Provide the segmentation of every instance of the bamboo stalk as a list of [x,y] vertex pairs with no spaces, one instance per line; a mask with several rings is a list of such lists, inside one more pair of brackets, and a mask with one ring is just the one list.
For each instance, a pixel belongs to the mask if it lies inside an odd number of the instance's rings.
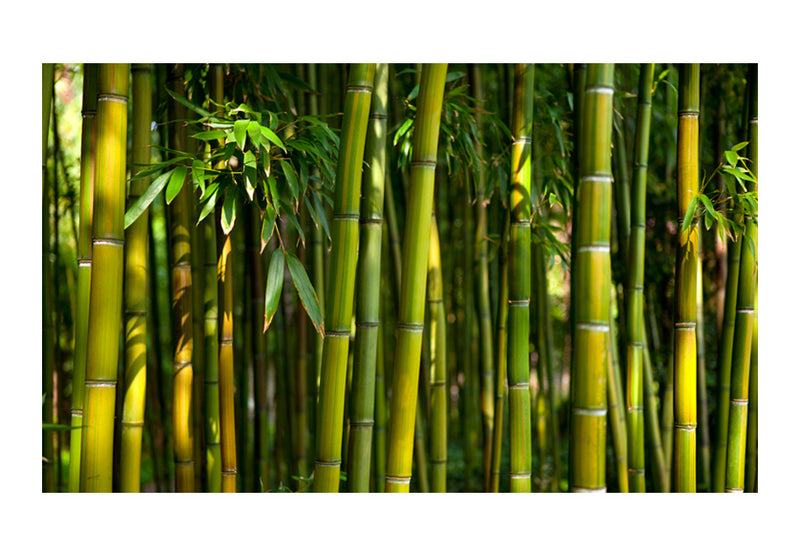
[[613,64],[592,64],[587,67],[586,84],[583,94],[580,139],[580,179],[576,193],[574,270],[571,287],[575,289],[575,329],[573,349],[572,404],[570,440],[570,489],[574,492],[605,492],[606,394],[605,370],[608,364],[611,272],[610,264],[611,188],[610,146],[612,126],[613,94]]
[[353,492],[369,492],[369,486],[373,429],[375,421],[375,381],[378,338],[381,332],[380,308],[381,248],[384,195],[384,176],[386,172],[386,155],[388,84],[388,64],[376,64],[373,93],[370,111],[364,157],[370,167],[363,182],[360,212],[360,232],[357,277],[359,288],[356,306],[356,333],[352,383],[351,388],[349,448],[348,469],[348,491]]
[[643,334],[643,388],[645,413],[644,417],[645,435],[649,448],[650,459],[653,469],[656,492],[669,492],[668,474],[662,442],[657,409],[657,403],[649,347],[646,334]]
[[[149,211],[145,211],[125,232],[125,361],[120,460],[120,491],[125,492],[140,492],[142,439],[145,413],[146,384],[147,336],[147,247]],[[133,144],[132,160],[134,173],[150,163],[150,128],[152,109],[151,68],[145,64],[134,64],[132,68],[133,92]],[[134,203],[147,189],[149,178],[131,180],[129,204]]]
[[249,205],[247,215],[250,222],[248,233],[248,239],[251,246],[249,254],[251,259],[252,281],[253,325],[250,330],[253,335],[254,393],[255,407],[255,457],[257,466],[258,492],[265,492],[269,487],[269,438],[266,369],[266,338],[260,323],[264,322],[264,296],[265,286],[263,276],[263,266],[262,255],[256,246],[260,240],[261,223],[255,206]]
[[[731,371],[725,492],[743,492],[744,488],[750,366],[755,315],[755,297],[758,262],[758,223],[752,216],[744,215],[745,231],[742,243],[738,277],[739,283],[737,296]],[[758,178],[758,112],[757,108],[758,88],[758,64],[750,64],[748,76],[749,87],[748,110],[748,156],[750,160],[750,168],[754,176]],[[752,187],[757,195],[758,187],[757,181]]]
[[[193,351],[191,250],[190,233],[192,208],[190,188],[184,183],[169,207],[172,260],[172,304],[175,338],[173,365],[173,430],[175,475],[176,479],[175,487],[177,492],[192,492],[194,488],[194,456],[193,449],[194,437],[191,417],[192,413]],[[173,100],[170,104],[170,146],[173,150],[185,152],[186,135],[184,125],[186,118],[185,106]],[[176,94],[185,95],[183,64],[174,64],[170,69],[170,86]]]
[[[42,346],[43,350],[42,367],[42,382],[44,393],[42,423],[52,423],[53,403],[53,371],[54,359],[53,346],[54,342],[52,308],[50,245],[50,192],[46,174],[48,145],[48,134],[50,126],[54,76],[54,64],[44,63],[42,67],[42,188],[43,195],[42,204],[42,264],[43,268],[42,287]],[[42,477],[42,487],[44,492],[51,492],[55,490],[55,484],[53,468],[53,435],[48,431],[42,431],[42,456],[43,460]]]
[[639,73],[638,104],[634,159],[634,178],[631,197],[630,231],[628,241],[628,271],[626,308],[627,312],[627,421],[629,468],[629,484],[631,492],[645,492],[645,430],[643,365],[645,338],[644,315],[645,220],[646,210],[646,189],[650,126],[652,107],[652,86],[655,64],[641,64]]
[[662,445],[664,452],[664,457],[667,474],[667,486],[671,485],[672,479],[674,424],[674,350],[675,341],[674,329],[671,329],[669,344],[670,348],[666,370],[666,378],[661,403],[661,414],[660,418]]
[[499,309],[496,328],[497,362],[497,371],[495,385],[495,401],[494,430],[492,450],[492,471],[491,492],[499,492],[500,465],[502,452],[503,422],[506,397],[507,365],[507,351],[508,345],[506,332],[508,316],[508,240],[510,224],[510,212],[507,211],[501,241],[501,257],[500,268],[501,283],[499,293]]
[[71,404],[70,458],[68,488],[71,493],[80,491],[81,450],[83,427],[84,382],[85,378],[88,336],[88,322],[91,276],[91,246],[93,195],[96,167],[97,130],[96,125],[97,95],[97,72],[98,68],[96,64],[84,64],[83,119],[81,142],[81,169],[80,218],[78,244],[78,277],[77,308],[74,335],[75,339]]
[[221,484],[222,492],[236,492],[237,465],[234,386],[233,320],[233,260],[230,234],[223,234],[222,246],[217,265],[217,275],[220,283],[222,295],[220,306],[222,314],[219,344],[219,391],[221,455]]
[[434,181],[440,118],[447,64],[425,64],[423,68],[419,91],[411,170],[411,180],[403,239],[402,282],[398,317],[388,441],[389,445],[386,474],[386,492],[408,492],[410,484],[414,426],[417,402],[420,357],[421,353],[427,266],[426,254],[428,253],[433,205]]
[[[491,470],[495,407],[494,392],[494,360],[489,287],[487,206],[489,202],[482,166],[478,165],[475,171],[476,198],[475,209],[476,214],[475,249],[477,261],[477,300],[480,346],[481,411],[483,421],[483,490],[489,493],[491,486]],[[484,98],[479,66],[471,63],[470,72],[475,98],[480,101]],[[483,160],[482,144],[478,142],[475,147],[478,159]],[[480,128],[481,123],[480,112],[476,117],[476,127]]]
[[610,296],[611,302],[610,307],[611,311],[609,319],[609,353],[607,383],[608,383],[607,394],[608,421],[611,425],[611,438],[615,456],[615,463],[619,492],[625,493],[629,492],[627,436],[625,414],[622,405],[624,399],[619,355],[618,350],[618,337],[616,321],[616,317],[619,313],[616,290],[612,283]]
[[428,282],[427,286],[430,352],[431,361],[430,370],[431,396],[430,419],[430,440],[431,486],[432,492],[446,493],[447,465],[447,390],[446,343],[446,320],[444,307],[439,236],[435,215],[432,215],[431,232],[428,257]]
[[338,492],[341,459],[342,429],[344,414],[344,391],[346,379],[358,243],[358,203],[361,187],[361,171],[375,68],[375,64],[353,64],[348,81],[339,158],[334,195],[334,212],[332,230],[331,279],[326,297],[326,326],[317,415],[317,437],[314,492]]
[[97,173],[93,200],[94,210],[92,225],[92,279],[90,299],[84,407],[84,436],[83,441],[81,490],[88,492],[110,492],[112,486],[114,413],[122,303],[123,257],[124,237],[123,233],[128,86],[129,64],[101,64],[98,73],[97,128]]
[[[696,492],[697,373],[696,336],[697,302],[698,241],[697,228],[690,225],[687,230],[680,233],[676,266],[674,345],[674,404],[673,490],[677,492]],[[698,165],[699,150],[698,145],[700,103],[699,98],[699,64],[684,64],[680,66],[679,93],[677,169],[678,173],[678,222],[682,222],[691,200],[698,191],[699,170]]]
[[745,492],[757,492],[757,456],[758,406],[758,294],[756,281],[756,288],[754,302],[754,314],[750,369],[749,394],[747,428],[745,482]]
[[698,408],[698,431],[700,447],[700,463],[698,485],[700,491],[709,491],[711,482],[709,424],[706,381],[704,315],[703,299],[702,242],[703,229],[696,223],[698,238],[698,246],[697,299],[697,370],[698,392],[697,400]]
[[510,454],[510,492],[530,492],[532,471],[529,350],[531,267],[530,228],[531,220],[531,149],[533,126],[533,107],[534,69],[533,64],[516,64],[515,69],[513,110],[512,115],[512,135],[510,225],[508,271],[508,355],[507,370],[509,393]]

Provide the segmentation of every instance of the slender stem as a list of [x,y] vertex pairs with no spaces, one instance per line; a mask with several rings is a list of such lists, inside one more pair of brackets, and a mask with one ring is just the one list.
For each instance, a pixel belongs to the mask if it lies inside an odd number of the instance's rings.
[[92,226],[92,280],[90,300],[84,404],[84,436],[83,441],[81,490],[88,492],[110,492],[112,487],[114,418],[116,385],[119,354],[119,332],[121,324],[123,270],[125,175],[128,85],[130,72],[128,64],[100,64],[98,76],[97,126],[98,133],[97,172],[94,194],[94,212]]
[[532,467],[531,436],[529,344],[531,269],[530,257],[531,191],[531,149],[533,125],[533,104],[534,70],[533,64],[515,64],[515,70],[512,133],[510,224],[508,275],[509,298],[508,319],[508,365],[510,444],[510,492],[530,492]]
[[[673,479],[672,489],[676,492],[696,492],[697,371],[696,338],[698,246],[697,228],[692,225],[680,233],[677,253],[676,272],[674,343],[674,440],[672,469]],[[700,104],[699,97],[699,64],[682,64],[680,70],[679,93],[677,169],[678,175],[678,223],[682,222],[691,200],[698,191],[699,169],[698,165],[699,149],[698,145]]]
[[96,167],[97,130],[96,123],[97,97],[97,74],[98,68],[96,64],[84,64],[83,121],[81,140],[81,169],[80,218],[78,244],[78,280],[77,311],[74,335],[75,339],[71,404],[70,458],[68,488],[70,492],[80,492],[81,451],[83,423],[84,381],[85,380],[88,334],[88,322],[91,276],[91,245],[93,197]]
[[424,64],[419,91],[411,170],[411,181],[408,197],[409,201],[403,238],[402,281],[397,328],[395,363],[392,385],[386,478],[386,492],[408,492],[410,486],[415,416],[417,409],[417,397],[424,317],[427,265],[433,203],[434,183],[440,120],[447,64]]
[[234,389],[233,316],[233,261],[231,241],[231,234],[222,237],[222,246],[217,265],[217,275],[221,287],[222,297],[219,306],[222,313],[219,347],[219,389],[221,456],[221,484],[222,492],[236,492],[237,462]]
[[572,407],[570,441],[570,490],[580,492],[602,492],[606,490],[605,467],[606,423],[606,372],[609,354],[609,328],[611,279],[610,254],[611,202],[611,169],[610,150],[613,103],[613,64],[592,64],[588,66],[582,104],[580,143],[580,177],[576,192],[574,271],[571,287],[575,290],[574,316],[575,320],[571,389]]
[[430,432],[431,490],[438,493],[446,492],[447,456],[447,395],[446,338],[446,320],[443,299],[443,291],[439,234],[435,215],[432,215],[431,235],[428,258],[428,282],[427,286],[428,318],[431,363],[430,378],[431,389]]
[[[120,461],[120,490],[124,492],[140,492],[142,437],[145,413],[147,350],[146,346],[147,326],[147,263],[148,211],[146,211],[125,231],[125,362]],[[135,63],[132,67],[133,91],[133,145],[132,160],[134,172],[150,163],[150,125],[152,118],[152,102],[151,69],[149,65]],[[131,180],[129,202],[133,203],[144,193],[149,183],[149,178]]]
[[326,327],[317,414],[317,427],[314,491],[319,492],[338,492],[339,486],[346,378],[356,270],[356,256],[358,252],[358,204],[361,188],[361,169],[363,161],[367,126],[376,64],[355,64],[351,66],[346,95],[339,160],[334,191],[334,211],[332,228],[331,277],[326,294]]
[[499,311],[496,330],[497,360],[497,370],[495,386],[495,401],[494,430],[492,450],[492,471],[491,492],[499,492],[500,464],[502,452],[503,420],[506,397],[507,365],[507,336],[506,332],[508,316],[508,241],[510,225],[510,213],[506,213],[505,223],[501,240],[501,255],[500,270],[501,282],[499,294]]
[[387,106],[388,98],[388,64],[377,64],[375,72],[375,90],[372,98],[365,150],[365,159],[370,166],[363,183],[360,213],[360,232],[357,280],[359,285],[356,309],[356,334],[350,409],[350,425],[348,469],[348,491],[353,492],[369,492],[369,486],[373,427],[375,420],[375,382],[378,341],[380,333],[380,297],[381,255],[384,191],[384,178],[386,171]]

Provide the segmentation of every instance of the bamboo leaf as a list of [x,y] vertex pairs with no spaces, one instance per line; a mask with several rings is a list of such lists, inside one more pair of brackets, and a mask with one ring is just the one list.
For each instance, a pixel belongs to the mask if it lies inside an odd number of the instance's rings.
[[280,247],[275,249],[271,257],[268,271],[265,295],[264,332],[267,331],[277,309],[283,285],[284,277],[284,254]]
[[216,189],[211,195],[206,203],[202,209],[197,222],[198,224],[205,219],[207,215],[211,213],[214,209],[216,203],[217,191]]
[[218,129],[216,130],[211,130],[199,132],[191,136],[196,139],[206,141],[210,141],[223,139],[227,136],[227,132]]
[[265,126],[261,126],[260,129],[261,134],[265,137],[272,143],[280,147],[285,153],[286,149],[283,143],[273,130]]
[[235,224],[236,214],[236,207],[235,200],[236,196],[234,188],[228,188],[225,194],[225,198],[223,204],[221,218],[221,225],[223,233],[227,235],[231,232]]
[[681,234],[685,233],[691,226],[694,216],[695,211],[698,204],[698,197],[694,196],[690,201],[686,212],[684,216],[681,228]]
[[131,206],[126,213],[124,219],[124,227],[127,229],[149,206],[164,188],[167,182],[174,170],[170,170],[161,175],[152,182],[147,189]]
[[140,171],[134,175],[133,175],[131,179],[139,179],[159,173],[165,168],[192,157],[186,156],[179,156],[151,166],[146,169]]
[[247,130],[249,124],[249,120],[237,120],[234,124],[233,134],[236,142],[240,149],[244,151],[246,142]]
[[699,193],[698,197],[708,212],[713,218],[717,219],[717,212],[714,208],[709,198],[705,194]]
[[747,141],[743,142],[738,143],[732,147],[731,148],[732,151],[737,152],[742,149],[748,145]]
[[399,140],[406,132],[410,128],[413,123],[413,119],[407,118],[401,126],[396,133],[393,142],[394,147],[398,144]]
[[724,151],[724,155],[727,162],[732,166],[736,166],[736,165],[738,161],[738,155],[733,151]]
[[198,159],[194,159],[192,162],[192,174],[193,180],[196,185],[195,187],[199,187],[201,190],[201,195],[205,193],[205,167],[202,161]]
[[293,253],[286,253],[286,259],[293,282],[303,305],[316,330],[323,338],[325,334],[324,327],[324,317],[320,308],[318,297],[312,285],[302,264]]
[[262,221],[260,254],[262,253],[272,236],[277,213],[273,205],[268,202],[266,207],[264,216]]
[[166,190],[166,201],[168,205],[171,203],[178,194],[183,186],[187,172],[187,168],[184,166],[179,166],[173,172]]
[[260,147],[261,143],[261,133],[260,128],[262,127],[257,121],[251,120],[247,127],[247,133],[250,137],[251,140],[256,147]]
[[208,118],[211,114],[207,111],[199,106],[194,104],[184,97],[168,89],[167,90],[168,94],[177,102],[200,115]]
[[280,163],[281,167],[286,178],[293,196],[298,198],[299,194],[299,187],[296,174],[292,166],[286,161],[282,160]]

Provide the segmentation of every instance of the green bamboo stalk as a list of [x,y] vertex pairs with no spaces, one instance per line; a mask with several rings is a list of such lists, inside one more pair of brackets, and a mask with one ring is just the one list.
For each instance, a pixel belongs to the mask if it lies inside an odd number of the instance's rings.
[[745,492],[757,492],[757,459],[758,403],[758,288],[757,281],[755,287],[753,330],[750,369],[749,396],[747,427],[747,437],[745,479]]
[[[678,492],[696,492],[697,373],[696,336],[697,302],[698,241],[697,228],[690,225],[686,230],[680,232],[676,266],[674,345],[674,439],[672,473],[673,477],[672,490]],[[681,224],[691,200],[698,192],[699,169],[698,165],[699,149],[698,145],[700,104],[699,97],[699,64],[682,64],[680,68],[679,90],[677,169],[678,175],[678,220]]]
[[702,237],[703,231],[699,223],[696,224],[698,237],[698,246],[697,299],[697,370],[698,392],[697,398],[698,410],[698,431],[700,447],[698,489],[702,491],[709,491],[711,482],[709,424],[706,381],[704,317],[703,295],[702,246]]
[[[317,294],[320,307],[325,308],[325,300],[324,273],[325,269],[324,258],[324,240],[322,226],[314,226],[312,239],[313,255],[313,286]],[[318,389],[321,374],[324,337],[316,333],[315,337],[315,385]],[[309,107],[311,115],[326,114],[329,110],[327,97],[324,93],[320,95],[325,102],[320,103],[316,94],[311,94],[309,100]],[[310,64],[309,71],[309,86],[316,92],[317,84],[319,73],[323,70],[314,64]],[[313,170],[318,174],[319,169]]]
[[314,492],[338,492],[341,459],[342,429],[344,414],[344,391],[346,379],[358,243],[358,203],[361,187],[361,171],[375,68],[375,64],[353,64],[351,68],[348,82],[334,197],[333,222],[332,226],[331,279],[326,297],[326,327],[320,383],[317,417],[315,475]]
[[619,491],[623,493],[629,492],[627,436],[625,414],[622,405],[624,399],[621,372],[620,359],[618,349],[618,338],[616,318],[620,311],[618,310],[616,288],[612,285],[610,294],[611,304],[611,311],[609,319],[609,354],[607,382],[607,397],[608,421],[611,425],[611,438],[615,456],[615,464]]
[[68,488],[71,493],[80,491],[81,450],[83,427],[84,382],[85,378],[88,335],[88,322],[91,274],[91,246],[93,195],[96,167],[96,145],[97,72],[98,68],[96,64],[84,64],[83,119],[81,142],[81,170],[80,215],[78,246],[78,278],[77,309],[74,335],[75,339],[71,404],[70,458]]
[[[213,210],[200,225],[203,236],[203,261],[204,269],[203,292],[204,312],[203,345],[205,352],[205,367],[203,375],[204,387],[204,430],[206,470],[205,479],[205,488],[207,492],[219,493],[222,487],[222,472],[220,434],[220,399],[219,376],[220,354],[218,319],[218,292],[216,218]],[[212,64],[209,71],[210,77],[210,98],[218,103],[223,101],[223,67],[219,64]],[[209,109],[215,110],[212,104]]]
[[652,85],[654,73],[654,64],[640,64],[638,95],[638,107],[634,155],[634,179],[631,195],[632,201],[628,242],[628,273],[626,301],[627,319],[627,421],[629,468],[629,487],[632,492],[645,492],[645,431],[643,365],[645,338],[644,315],[644,282],[646,187],[650,126],[652,107]]
[[494,430],[492,450],[492,471],[491,492],[499,492],[500,464],[502,452],[503,422],[506,394],[507,366],[507,351],[508,345],[506,332],[508,316],[508,239],[510,224],[510,212],[507,211],[501,241],[501,257],[500,268],[501,283],[499,293],[499,309],[496,328],[497,362],[496,368]]
[[[483,421],[483,490],[489,493],[491,485],[491,469],[494,423],[494,361],[489,284],[488,251],[488,231],[487,208],[489,202],[482,166],[478,165],[475,171],[476,200],[475,207],[476,216],[475,247],[477,262],[477,302],[480,344],[481,411]],[[470,72],[475,98],[480,101],[484,98],[480,70],[477,64],[470,64]],[[479,141],[475,146],[478,159],[483,160],[482,145]],[[481,120],[480,113],[476,116],[476,127],[480,128]]]
[[[725,492],[744,492],[749,383],[753,331],[755,316],[755,297],[758,262],[758,222],[748,214],[744,218],[745,231],[742,243],[738,278],[739,282],[737,297],[730,385],[729,418]],[[748,145],[747,150],[750,161],[750,168],[754,176],[758,178],[758,111],[757,107],[758,91],[758,64],[750,64],[748,76],[749,87],[748,110]],[[753,187],[753,191],[758,192],[757,181]]]
[[643,388],[645,413],[644,417],[645,437],[647,441],[654,474],[655,487],[657,492],[669,492],[667,468],[665,462],[657,409],[657,396],[656,396],[649,348],[646,334],[643,334]]
[[660,420],[662,443],[664,454],[664,458],[667,474],[667,486],[671,485],[672,479],[672,474],[674,426],[674,350],[675,341],[674,329],[671,329],[669,342],[670,350],[666,370],[666,378],[661,403],[661,413]]
[[510,454],[510,492],[530,492],[532,470],[529,349],[531,267],[530,229],[531,223],[531,149],[533,126],[533,107],[534,69],[533,64],[515,64],[514,97],[512,116],[512,135],[510,221],[508,272],[508,360],[507,367],[509,394]]
[[729,240],[727,247],[727,270],[725,294],[723,326],[719,346],[719,351],[717,367],[717,414],[715,432],[715,441],[713,458],[712,487],[713,492],[724,492],[725,486],[726,464],[728,434],[731,369],[738,288],[738,282],[742,240],[737,241]]
[[432,492],[446,493],[447,457],[447,408],[446,321],[444,305],[439,236],[435,215],[432,215],[431,232],[428,259],[428,282],[427,286],[430,351],[431,362],[430,371],[431,395],[430,418],[430,438],[431,488]]
[[[140,492],[142,439],[145,411],[147,346],[147,247],[149,211],[145,211],[125,232],[125,361],[120,460],[120,491],[125,492]],[[151,68],[146,64],[132,64],[133,124],[132,163],[134,172],[150,164],[150,125],[152,118],[152,101]],[[133,204],[148,189],[149,177],[131,180],[129,204]]]
[[419,91],[411,168],[411,179],[403,240],[402,281],[397,328],[395,362],[392,385],[386,477],[386,492],[408,492],[410,486],[414,431],[422,340],[427,268],[427,256],[429,245],[439,127],[447,64],[424,64]]
[[[172,259],[172,293],[173,329],[176,333],[173,363],[173,430],[175,475],[176,479],[175,486],[177,492],[192,492],[194,488],[194,438],[192,422],[192,391],[193,373],[192,358],[193,348],[191,250],[190,231],[192,210],[190,186],[184,183],[180,191],[169,206]],[[183,126],[186,119],[186,108],[175,100],[170,103],[170,146],[173,150],[185,152],[186,133]],[[170,69],[170,87],[178,95],[185,95],[183,64],[174,64]]]
[[110,492],[112,488],[114,415],[122,305],[125,175],[127,115],[127,100],[130,70],[128,64],[101,64],[98,73],[97,128],[97,173],[93,200],[94,210],[92,225],[92,279],[90,299],[84,407],[84,436],[83,441],[81,490],[88,492]]
[[[50,198],[49,185],[46,175],[48,144],[48,134],[50,126],[54,76],[54,64],[42,64],[42,190],[43,194],[42,205],[42,264],[43,268],[42,287],[42,344],[43,352],[42,381],[44,397],[42,423],[52,423],[53,405],[53,371],[54,359],[53,346],[54,342],[52,308],[50,245]],[[43,492],[51,492],[55,490],[53,463],[53,435],[48,431],[42,431],[42,447],[43,467],[42,472]]]
[[613,102],[613,64],[592,64],[587,67],[586,84],[583,94],[580,139],[580,179],[576,194],[574,269],[571,287],[575,289],[575,330],[573,350],[572,403],[570,441],[570,489],[574,492],[605,492],[606,396],[605,372],[608,364],[611,272],[610,264],[611,188],[610,142],[611,138]]
[[386,171],[387,108],[388,98],[388,64],[376,64],[373,93],[368,126],[364,157],[369,166],[363,183],[360,213],[360,232],[357,277],[359,288],[356,306],[356,331],[353,373],[351,388],[348,476],[348,491],[353,492],[369,492],[369,486],[373,429],[375,418],[375,381],[378,338],[380,334],[380,302],[381,248],[384,196],[384,178]]
[[222,492],[236,492],[237,466],[234,387],[233,317],[233,258],[230,234],[223,234],[222,246],[217,265],[217,274],[221,289],[222,297],[219,304],[222,314],[219,344],[219,386],[221,461],[221,484]]
[[[235,415],[237,458],[237,492],[252,492],[249,455],[250,441],[249,397],[250,341],[247,312],[251,299],[247,267],[248,263],[245,247],[245,237],[244,230],[248,228],[245,223],[238,227],[234,227],[230,234],[233,266],[233,341],[234,363],[234,402],[236,406]],[[284,293],[291,293],[288,287]]]
[[[385,380],[385,336],[387,332],[387,324],[386,320],[387,312],[386,303],[382,302],[380,306],[380,317],[382,325],[377,341],[377,351],[375,381],[375,419],[373,435],[372,490],[380,493],[385,492],[386,446],[386,421],[387,423]],[[388,236],[386,223],[384,219],[382,234],[382,279],[381,286],[384,292],[392,290],[387,286],[389,262]],[[388,297],[387,293],[384,293],[384,302]]]

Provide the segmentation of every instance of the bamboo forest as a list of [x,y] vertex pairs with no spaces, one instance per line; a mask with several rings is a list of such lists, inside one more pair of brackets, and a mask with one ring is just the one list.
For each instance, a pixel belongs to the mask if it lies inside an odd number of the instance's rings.
[[758,63],[43,63],[42,68],[42,492],[407,493],[758,493]]

